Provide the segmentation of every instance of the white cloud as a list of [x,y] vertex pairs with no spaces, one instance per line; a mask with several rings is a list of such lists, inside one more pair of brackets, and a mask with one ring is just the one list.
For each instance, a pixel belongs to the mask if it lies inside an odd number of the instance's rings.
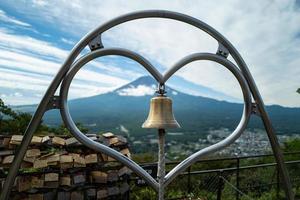
[[2,21],[14,24],[19,26],[30,27],[31,27],[31,25],[27,23],[16,19],[12,17],[7,15],[4,11],[0,9],[0,21]]
[[118,95],[123,96],[138,96],[153,95],[155,92],[155,85],[154,87],[150,87],[146,85],[140,85],[136,86],[130,85],[129,87],[117,90]]
[[67,44],[71,45],[75,45],[75,42],[71,40],[65,38],[61,38],[61,41]]
[[[1,87],[13,89],[33,90],[39,92],[40,98],[37,98],[34,102],[38,101],[46,90],[54,76],[58,71],[69,52],[54,46],[53,44],[27,36],[17,35],[14,33],[4,29],[0,29],[0,35],[1,39],[0,48],[0,83]],[[105,73],[108,72],[113,72],[121,74],[121,73],[128,77],[135,76],[136,78],[139,74],[127,70],[123,71],[117,67],[106,65],[99,61],[94,61],[87,65],[92,66],[97,69],[100,69],[105,72],[100,73],[84,67],[76,75],[72,84],[72,88],[70,92],[70,98],[90,96],[106,92],[129,82],[126,79],[120,78]],[[21,103],[20,96],[16,96],[15,98],[20,100],[12,100],[11,94],[9,97],[8,103],[16,102]],[[25,98],[23,102],[28,102]]]
[[[3,69],[0,68],[0,73],[2,76],[0,80],[0,86],[9,89],[13,91],[16,90],[23,90],[26,94],[30,91],[35,94],[35,97],[29,99],[28,95],[24,96],[21,92],[15,92],[9,95],[1,94],[1,97],[10,104],[29,104],[38,103],[42,97],[50,83],[52,79],[52,76],[39,75],[32,73]],[[97,86],[90,84],[81,84],[76,81],[71,85],[69,92],[69,99],[91,96],[104,93],[111,91],[118,86],[112,87],[105,87]]]
[[[4,51],[0,49],[0,66],[4,66],[13,69],[17,69],[24,70],[37,73],[54,76],[59,70],[61,64],[54,62],[41,59],[34,57],[8,51]],[[116,77],[98,73],[87,69],[83,69],[76,74],[76,79],[87,81],[91,81],[99,83],[103,83],[122,86],[120,85],[127,83],[127,81]]]
[[64,60],[67,56],[69,53],[68,51],[58,48],[51,44],[51,43],[40,40],[24,35],[18,35],[5,29],[0,29],[0,36],[1,40],[0,47],[3,48],[7,48],[15,51],[18,50],[23,52],[27,54],[32,53],[39,55],[46,56],[50,56],[51,58],[55,58],[60,60]]
[[13,95],[13,96],[18,97],[23,97],[23,94],[19,92],[15,92]]

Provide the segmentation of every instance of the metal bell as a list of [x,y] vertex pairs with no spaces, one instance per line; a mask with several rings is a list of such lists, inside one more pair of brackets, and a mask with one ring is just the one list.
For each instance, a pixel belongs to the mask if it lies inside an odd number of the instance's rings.
[[149,114],[147,120],[143,123],[142,128],[154,128],[159,129],[176,128],[180,128],[180,126],[174,117],[172,110],[172,100],[169,98],[165,96],[158,96],[152,98],[150,104],[150,109]]

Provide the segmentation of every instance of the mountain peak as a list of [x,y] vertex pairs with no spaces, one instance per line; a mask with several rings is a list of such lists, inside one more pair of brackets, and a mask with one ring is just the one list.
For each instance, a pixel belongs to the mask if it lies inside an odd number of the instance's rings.
[[149,85],[147,86],[157,85],[157,82],[153,77],[149,76],[142,76],[130,83],[132,85]]
[[121,96],[138,96],[153,95],[155,92],[157,83],[155,79],[150,76],[143,76],[139,78],[117,89],[114,92]]
[[[158,82],[152,77],[150,76],[143,76],[113,91],[116,93],[120,96],[150,96],[154,95],[157,89]],[[170,95],[175,95],[179,94],[179,92],[166,86],[166,92]]]

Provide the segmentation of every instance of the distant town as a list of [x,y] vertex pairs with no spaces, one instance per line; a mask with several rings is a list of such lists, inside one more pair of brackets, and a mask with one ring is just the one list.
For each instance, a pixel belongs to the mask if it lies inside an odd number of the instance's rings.
[[[271,147],[269,142],[268,137],[265,131],[261,129],[256,129],[252,130],[247,130],[242,134],[240,138],[231,145],[221,151],[216,153],[217,155],[228,156],[241,156],[258,155],[266,153],[271,152]],[[171,140],[166,143],[167,148],[166,155],[169,160],[177,160],[181,158],[181,157],[185,157],[199,150],[216,143],[227,137],[231,132],[228,128],[221,128],[223,129],[210,130],[206,137],[197,140],[186,142],[182,142],[179,140]],[[143,143],[147,143],[147,145],[155,147],[157,144],[157,139],[154,137],[152,137],[142,141],[136,140],[132,142],[132,149],[139,145]],[[285,142],[296,138],[300,138],[300,134],[294,134],[290,135],[277,135],[278,139],[281,145]],[[170,137],[175,136],[181,136],[185,133],[177,132],[168,133]]]

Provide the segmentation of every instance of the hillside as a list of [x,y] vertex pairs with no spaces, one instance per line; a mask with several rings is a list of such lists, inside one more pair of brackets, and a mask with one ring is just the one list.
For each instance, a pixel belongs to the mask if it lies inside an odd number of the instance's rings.
[[[149,107],[149,102],[155,91],[156,81],[150,77],[146,76],[140,78],[109,93],[78,99],[70,100],[69,103],[71,114],[76,122],[81,122],[91,130],[96,131],[110,131],[128,132],[135,137],[142,137],[152,131],[140,128],[147,116]],[[189,135],[205,136],[208,130],[213,129],[226,128],[233,129],[237,124],[240,118],[242,111],[242,104],[216,100],[211,98],[189,95],[173,89],[167,86],[167,95],[173,99],[175,117],[182,127],[175,132],[187,133]],[[276,105],[266,107],[270,115],[277,133],[282,134],[291,134],[300,130],[300,108],[288,108]],[[45,114],[44,121],[51,126],[61,124],[61,120],[57,110],[52,110]],[[250,128],[261,128],[262,125],[258,117],[254,117],[249,125]],[[18,106],[19,110],[32,112],[35,106]]]

